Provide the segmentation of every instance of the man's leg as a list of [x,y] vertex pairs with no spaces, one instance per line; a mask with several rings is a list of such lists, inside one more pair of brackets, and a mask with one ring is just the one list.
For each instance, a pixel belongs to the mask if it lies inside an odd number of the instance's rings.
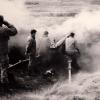
[[0,61],[0,82],[3,83],[3,74],[2,63]]
[[31,55],[29,59],[28,69],[28,73],[31,77],[32,76],[36,74],[35,71],[36,59],[32,56]]
[[68,67],[68,55],[66,54],[64,54],[64,65],[67,70]]
[[6,56],[2,56],[1,63],[1,83],[8,83],[8,80],[7,69],[9,66],[9,60],[8,55],[4,55]]
[[32,69],[32,60],[30,56],[29,57],[28,69],[28,75],[30,75],[31,77],[32,72],[31,67]]

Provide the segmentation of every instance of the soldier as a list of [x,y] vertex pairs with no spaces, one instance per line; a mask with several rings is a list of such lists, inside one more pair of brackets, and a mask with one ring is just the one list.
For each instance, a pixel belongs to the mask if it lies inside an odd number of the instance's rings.
[[[79,67],[77,63],[77,58],[79,54],[80,53],[78,48],[77,47],[77,43],[74,37],[75,35],[75,33],[71,32],[73,33],[70,33],[69,37],[68,35],[65,41],[65,54],[64,52],[65,56],[64,54],[65,58],[65,62],[70,61],[69,62],[71,61],[72,66],[72,70],[74,67],[74,71],[79,70]],[[66,60],[67,60],[68,61],[66,61]]]
[[[40,42],[39,40],[40,43],[38,49],[38,54],[41,58],[41,62],[42,62],[43,69],[46,69],[49,67],[50,56],[49,52],[50,54],[50,42],[51,44],[48,34],[49,36],[49,32],[48,31],[44,31],[43,36],[42,35]],[[46,68],[44,68],[44,67],[45,67]]]
[[48,38],[49,32],[48,31],[44,31],[43,35],[40,40],[39,42],[38,51],[38,55],[43,56],[47,56],[50,46],[50,41],[49,36]]
[[26,47],[26,55],[30,56],[29,57],[28,71],[29,75],[31,75],[35,74],[35,68],[36,54],[36,43],[35,36],[37,31],[34,29],[32,31],[31,29],[30,36],[28,38],[28,43]]
[[74,70],[79,70],[79,67],[77,63],[77,56],[79,53],[79,49],[77,48],[77,44],[75,38],[74,39],[75,33],[71,32],[68,36],[66,36],[56,43],[56,47],[62,44],[63,42],[65,46],[64,51],[64,58],[65,66],[68,66],[68,60],[70,62],[71,60],[72,64],[72,66],[76,69]]
[[3,16],[0,15],[0,70],[1,78],[0,76],[1,80],[1,83],[5,83],[3,82],[8,81],[7,71],[4,71],[5,68],[6,70],[9,66],[9,62],[8,51],[8,41],[10,37],[11,36],[15,36],[17,33],[17,31],[15,27],[6,21],[5,21]]
[[69,37],[68,35],[67,38],[65,40],[65,54],[66,52],[68,56],[71,57],[75,55],[77,53],[78,53],[77,49],[78,51],[76,41],[74,37],[75,35],[75,33],[70,33]]

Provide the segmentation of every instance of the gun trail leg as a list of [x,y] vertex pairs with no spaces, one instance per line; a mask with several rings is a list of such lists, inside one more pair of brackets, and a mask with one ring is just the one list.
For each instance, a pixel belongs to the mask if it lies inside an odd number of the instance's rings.
[[71,82],[71,64],[72,60],[70,59],[68,59],[68,79],[69,85]]

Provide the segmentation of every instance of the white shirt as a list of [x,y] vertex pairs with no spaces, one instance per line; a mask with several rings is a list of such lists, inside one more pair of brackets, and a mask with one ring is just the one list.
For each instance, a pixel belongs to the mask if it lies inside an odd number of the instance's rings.
[[49,52],[50,46],[50,41],[49,37],[41,37],[40,42],[39,40],[39,44],[38,51],[39,55],[43,55],[47,54],[48,50]]
[[72,37],[68,37],[70,38],[66,38],[65,41],[65,51],[72,51],[76,50],[76,42],[74,38]]

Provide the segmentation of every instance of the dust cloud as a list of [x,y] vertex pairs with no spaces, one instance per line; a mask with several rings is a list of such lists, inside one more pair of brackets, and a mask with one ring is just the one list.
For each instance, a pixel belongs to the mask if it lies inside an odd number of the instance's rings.
[[[100,69],[99,67],[100,63],[99,64],[100,54],[99,50],[100,44],[100,23],[100,19],[99,21],[100,16],[100,12],[99,7],[91,6],[94,8],[85,7],[82,9],[81,9],[79,13],[74,16],[70,17],[66,17],[60,18],[57,17],[53,18],[52,16],[48,17],[38,17],[30,16],[30,14],[28,10],[25,6],[25,0],[19,1],[21,0],[10,0],[12,1],[6,0],[1,0],[0,3],[0,14],[5,16],[5,20],[7,20],[16,26],[19,34],[15,37],[11,39],[10,45],[19,45],[23,47],[25,47],[27,40],[27,36],[29,35],[30,31],[32,28],[36,28],[38,32],[37,31],[37,35],[36,39],[40,45],[39,40],[45,30],[48,30],[50,34],[49,34],[51,41],[55,38],[56,40],[57,41],[62,38],[65,34],[68,34],[73,31],[74,32],[76,33],[76,39],[78,43],[78,46],[80,50],[81,54],[81,56],[79,60],[79,63],[82,69],[88,71],[92,71]],[[56,21],[53,20],[55,19]],[[41,43],[44,44],[46,43]]]
[[[24,1],[18,0],[1,0],[0,3],[0,14],[5,16],[5,20],[7,20],[13,24],[17,27],[19,33],[16,37],[12,38],[11,37],[10,45],[14,45],[19,46],[19,45],[24,48],[26,44],[26,40],[28,35],[29,35],[30,29],[35,28],[38,30],[37,36],[38,42],[39,44],[39,40],[45,30],[48,30],[50,34],[49,34],[51,41],[55,38],[56,40],[57,41],[67,34],[68,34],[71,32],[75,32],[76,36],[77,44],[81,54],[79,59],[78,62],[81,68],[81,72],[77,75],[73,77],[73,85],[72,85],[69,90],[69,85],[65,83],[67,83],[67,81],[61,83],[57,83],[55,86],[50,89],[45,93],[44,91],[42,95],[36,94],[32,95],[32,99],[34,98],[38,100],[51,100],[50,97],[53,100],[71,100],[66,97],[68,97],[68,93],[72,98],[72,95],[77,95],[74,93],[83,93],[78,95],[81,95],[88,93],[86,92],[90,93],[89,89],[90,85],[92,89],[93,89],[91,85],[95,86],[100,85],[99,83],[100,79],[99,81],[100,59],[100,8],[96,6],[91,6],[81,9],[80,8],[80,12],[74,16],[71,17],[67,16],[69,17],[62,16],[62,18],[55,17],[53,18],[52,16],[48,17],[38,17],[30,16],[30,15],[29,11],[25,8]],[[95,90],[99,93],[99,89]],[[88,72],[92,72],[91,74]],[[29,98],[31,94],[30,93]],[[92,73],[95,72],[94,74]],[[78,80],[81,79],[80,81]],[[70,90],[72,91],[67,91]]]

